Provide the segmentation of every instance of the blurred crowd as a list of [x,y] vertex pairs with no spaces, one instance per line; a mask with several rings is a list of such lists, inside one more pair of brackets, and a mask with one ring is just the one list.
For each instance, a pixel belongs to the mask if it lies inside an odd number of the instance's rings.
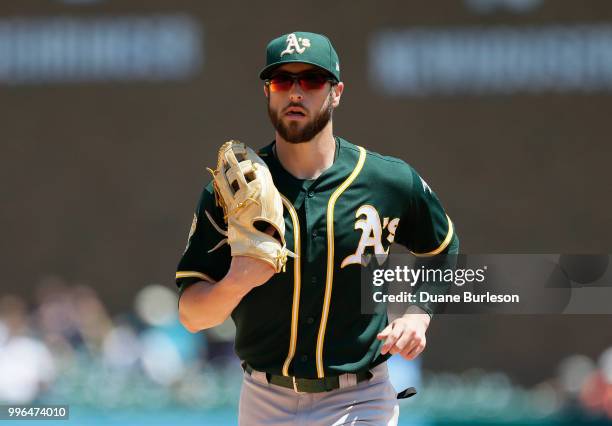
[[[56,277],[47,277],[37,288],[32,306],[16,295],[0,294],[0,403],[55,403],[107,408],[187,407],[203,409],[237,405],[242,373],[239,361],[233,351],[234,326],[230,321],[204,332],[193,334],[186,331],[179,322],[177,314],[178,296],[174,289],[155,284],[145,286],[136,294],[131,311],[112,316],[93,288],[81,285],[71,285]],[[579,354],[567,358],[558,366],[556,375],[532,388],[513,383],[506,373],[471,370],[459,374],[453,373],[420,371],[420,363],[411,363],[394,356],[388,364],[395,387],[414,385],[419,386],[419,396],[402,402],[409,405],[411,414],[425,418],[530,419],[574,418],[599,420],[612,419],[612,346],[595,359]]]
[[233,341],[234,330],[231,321],[205,333],[191,334],[184,329],[177,319],[178,300],[176,290],[160,285],[149,285],[140,290],[135,298],[132,311],[112,316],[91,286],[69,285],[58,277],[48,277],[37,287],[33,309],[21,298],[14,295],[0,295],[0,401],[13,403],[52,402],[88,405],[99,407],[124,407],[179,405],[206,407],[232,402],[239,390],[241,371],[238,360],[233,353]]

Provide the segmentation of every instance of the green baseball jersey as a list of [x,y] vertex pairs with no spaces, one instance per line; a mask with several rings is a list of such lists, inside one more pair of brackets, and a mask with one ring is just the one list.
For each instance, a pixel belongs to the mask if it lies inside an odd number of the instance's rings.
[[[284,203],[287,247],[299,256],[288,260],[285,272],[277,273],[266,283],[251,290],[231,313],[236,326],[235,349],[238,356],[256,369],[270,373],[312,378],[366,370],[386,360],[389,356],[380,354],[382,343],[375,337],[388,323],[386,308],[381,303],[374,314],[362,314],[360,307],[361,256],[371,254],[385,255],[392,243],[399,243],[418,255],[431,255],[458,251],[458,241],[453,224],[444,211],[436,195],[419,175],[405,161],[371,152],[337,137],[335,158],[332,166],[314,180],[298,180],[284,169],[274,154],[272,143],[258,152],[269,168]],[[176,278],[181,294],[186,287],[202,279],[214,282],[222,279],[228,271],[231,259],[229,246],[225,242],[223,212],[216,204],[211,181],[205,188],[197,206],[186,249],[179,263]],[[432,306],[422,305],[430,314]]]

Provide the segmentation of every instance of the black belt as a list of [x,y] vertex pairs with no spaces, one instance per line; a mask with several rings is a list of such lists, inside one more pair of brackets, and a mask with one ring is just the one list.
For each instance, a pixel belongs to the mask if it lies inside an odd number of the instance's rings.
[[[291,376],[284,376],[267,373],[265,373],[269,383],[294,390],[297,393],[315,393],[331,391],[340,388],[340,380],[339,376],[332,376],[314,379],[298,378]],[[350,373],[354,375],[357,383],[368,380],[374,375],[369,371],[364,372]],[[244,369],[250,376],[254,370],[250,365],[243,363]]]
[[[291,376],[282,376],[269,373],[265,373],[268,383],[294,390],[297,393],[315,393],[331,391],[340,388],[340,376],[333,376],[315,379],[299,378]],[[354,375],[357,383],[370,379],[374,375],[369,371],[364,372],[348,373]],[[410,387],[397,394],[397,399],[409,398],[417,393],[415,387]],[[254,370],[250,365],[244,362],[242,365],[243,368],[250,376]]]

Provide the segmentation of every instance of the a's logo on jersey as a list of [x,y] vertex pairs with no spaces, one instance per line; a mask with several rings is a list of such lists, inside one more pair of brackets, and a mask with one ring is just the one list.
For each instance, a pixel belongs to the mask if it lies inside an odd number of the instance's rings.
[[311,46],[309,39],[305,38],[299,38],[293,33],[288,35],[286,41],[287,45],[284,51],[280,52],[280,58],[286,54],[292,54],[296,53],[302,54],[307,48]]
[[361,229],[362,233],[358,246],[355,252],[344,259],[341,264],[341,269],[350,264],[362,264],[362,257],[367,247],[372,247],[375,255],[387,255],[389,251],[389,246],[385,249],[382,243],[383,230],[387,229],[388,233],[386,240],[390,243],[394,242],[395,233],[399,222],[399,218],[393,218],[385,217],[382,223],[379,215],[376,209],[370,205],[362,205],[356,212],[356,218],[358,219],[355,223],[355,229]]

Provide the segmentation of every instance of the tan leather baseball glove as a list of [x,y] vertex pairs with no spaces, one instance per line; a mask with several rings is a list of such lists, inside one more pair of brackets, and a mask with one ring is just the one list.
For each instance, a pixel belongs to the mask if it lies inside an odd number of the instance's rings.
[[[231,248],[231,255],[247,256],[263,260],[271,264],[276,272],[285,271],[287,256],[296,256],[287,249],[285,239],[285,227],[281,195],[274,185],[270,171],[264,161],[251,149],[239,141],[231,140],[222,145],[218,154],[218,162],[216,170],[207,169],[213,174],[216,202],[224,209],[224,217],[228,227],[227,234],[227,241]],[[270,225],[274,231],[270,236]]]

